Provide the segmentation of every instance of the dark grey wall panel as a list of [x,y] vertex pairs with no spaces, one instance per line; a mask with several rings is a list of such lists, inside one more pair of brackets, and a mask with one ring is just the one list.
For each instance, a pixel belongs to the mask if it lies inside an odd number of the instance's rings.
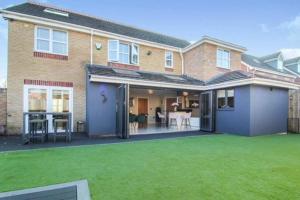
[[251,111],[250,115],[251,121],[250,135],[260,135],[285,132],[287,131],[288,105],[288,90],[286,89],[275,88],[260,86],[251,86]]
[[116,134],[116,100],[117,86],[112,84],[98,83],[91,82],[87,84],[87,127],[89,136],[93,136],[106,135]]
[[235,98],[234,109],[223,110],[219,109],[216,110],[216,132],[222,133],[226,133],[242,135],[249,135],[250,131],[250,86],[244,86],[242,87],[238,87],[234,88]]

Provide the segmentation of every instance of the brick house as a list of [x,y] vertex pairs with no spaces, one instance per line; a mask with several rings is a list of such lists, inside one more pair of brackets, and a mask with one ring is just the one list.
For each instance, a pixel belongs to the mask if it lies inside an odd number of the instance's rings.
[[[286,132],[286,120],[288,116],[288,90],[299,88],[296,79],[300,75],[280,63],[284,63],[280,55],[258,58],[245,54],[247,48],[207,36],[192,44],[184,40],[86,15],[42,4],[28,2],[1,10],[2,16],[8,20],[8,39],[7,124],[9,134],[26,132],[26,123],[23,117],[23,112],[70,112],[72,116],[72,127],[75,132],[77,121],[86,121],[86,132],[91,136],[119,135],[126,138],[133,134],[142,134],[172,131],[212,131],[246,135],[255,135]],[[52,116],[49,116],[49,132],[53,131]],[[171,126],[173,119],[175,126]],[[161,124],[166,121],[167,126]]]

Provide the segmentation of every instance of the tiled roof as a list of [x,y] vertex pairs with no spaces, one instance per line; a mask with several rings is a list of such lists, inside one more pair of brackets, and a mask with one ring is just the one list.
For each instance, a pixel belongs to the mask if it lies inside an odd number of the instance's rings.
[[171,46],[180,48],[184,48],[190,44],[188,41],[161,34],[121,24],[98,18],[72,12],[66,11],[69,16],[63,16],[50,13],[43,11],[47,8],[53,8],[43,4],[39,4],[29,2],[10,7],[4,10],[9,11],[29,15],[59,21],[72,24],[83,26],[104,31],[112,33],[126,36],[139,39]]
[[228,72],[227,73],[216,76],[206,82],[206,85],[209,85],[222,83],[230,81],[234,81],[238,80],[247,79],[252,77],[251,74],[246,72],[237,70],[238,71],[234,71]]
[[[271,70],[277,72],[283,73],[291,75],[293,73],[291,73],[284,69],[282,70],[275,68],[262,61],[261,58],[256,57],[251,55],[246,54],[242,54],[242,61],[249,65],[253,67],[261,68],[262,69]],[[271,54],[274,55],[276,54]]]
[[113,77],[124,77],[133,79],[142,80],[161,82],[175,83],[179,84],[196,85],[204,85],[204,81],[199,80],[185,75],[174,75],[159,73],[150,72],[142,71],[137,71],[122,69],[98,65],[89,65],[89,63],[86,67],[89,74],[106,76]]

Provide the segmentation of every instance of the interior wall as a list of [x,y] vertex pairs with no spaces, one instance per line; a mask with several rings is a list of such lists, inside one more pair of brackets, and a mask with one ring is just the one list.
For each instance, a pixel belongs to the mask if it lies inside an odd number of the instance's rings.
[[147,89],[139,89],[133,88],[135,89],[130,89],[130,98],[133,98],[133,106],[129,108],[130,113],[138,115],[138,98],[147,98],[148,100],[148,123],[150,124],[154,124],[155,122],[155,113],[156,107],[160,107],[162,111],[163,114],[165,114],[165,99],[168,97],[176,97],[176,92],[174,91],[170,91],[166,92],[166,90],[153,90],[153,94],[149,94]]

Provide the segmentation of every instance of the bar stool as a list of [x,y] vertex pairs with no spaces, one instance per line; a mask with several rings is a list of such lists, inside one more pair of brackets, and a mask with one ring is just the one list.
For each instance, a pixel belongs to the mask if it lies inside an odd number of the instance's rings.
[[29,122],[29,142],[32,139],[33,144],[36,138],[41,138],[41,142],[44,143],[47,132],[47,120],[45,119],[30,119]]
[[[54,142],[56,142],[56,137],[58,136],[62,136],[66,138],[66,142],[71,141],[71,132],[69,128],[69,120],[67,119],[54,119],[53,122],[54,127],[54,131],[53,138]],[[57,131],[58,127],[58,126],[61,122],[61,124],[66,124],[64,130],[64,132],[59,132]]]

